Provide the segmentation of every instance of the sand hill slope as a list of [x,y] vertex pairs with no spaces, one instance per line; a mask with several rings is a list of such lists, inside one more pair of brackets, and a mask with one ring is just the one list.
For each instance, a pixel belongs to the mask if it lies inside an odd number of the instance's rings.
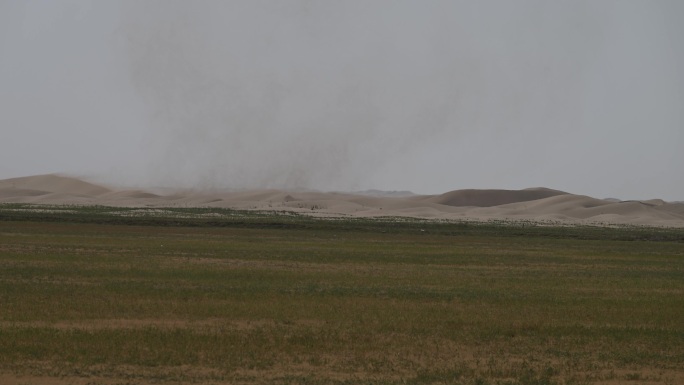
[[465,206],[488,207],[520,202],[531,201],[559,195],[567,194],[566,192],[543,188],[532,188],[523,190],[479,190],[471,189],[451,191],[437,196],[428,198],[427,201],[440,204],[452,206]]
[[185,191],[156,193],[140,190],[115,190],[75,178],[59,175],[40,175],[36,176],[0,180],[0,203],[67,204],[143,207],[215,207],[256,210],[292,211],[320,216],[378,217],[409,217],[444,220],[519,220],[566,224],[598,224],[611,225],[618,224],[684,227],[684,203],[670,203],[657,199],[645,201],[629,201],[605,200],[544,188],[517,190],[457,190],[438,195],[382,194],[375,192],[373,194],[267,190],[251,191]]
[[18,202],[29,201],[40,201],[44,198],[49,204],[53,200],[67,199],[68,200],[78,200],[78,198],[92,198],[111,192],[108,188],[90,183],[76,178],[52,174],[0,180],[0,197],[5,198],[15,198],[14,200]]

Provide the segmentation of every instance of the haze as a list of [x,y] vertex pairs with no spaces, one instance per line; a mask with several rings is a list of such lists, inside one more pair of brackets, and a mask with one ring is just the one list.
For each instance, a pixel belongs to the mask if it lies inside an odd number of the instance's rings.
[[419,193],[439,193],[460,188],[521,188],[541,186],[604,198],[684,200],[684,23],[684,2],[678,1],[218,1],[0,1],[0,178],[58,172],[126,185],[240,189],[271,188],[355,191],[364,189],[409,190]]

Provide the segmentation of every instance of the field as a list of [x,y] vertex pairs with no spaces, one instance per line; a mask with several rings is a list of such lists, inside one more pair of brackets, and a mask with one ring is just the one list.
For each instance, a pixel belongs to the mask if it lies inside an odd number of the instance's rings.
[[316,219],[304,216],[203,209],[154,210],[95,207],[0,205],[0,384],[475,384],[684,384],[684,231],[642,228],[557,227],[520,223],[448,223],[392,219]]

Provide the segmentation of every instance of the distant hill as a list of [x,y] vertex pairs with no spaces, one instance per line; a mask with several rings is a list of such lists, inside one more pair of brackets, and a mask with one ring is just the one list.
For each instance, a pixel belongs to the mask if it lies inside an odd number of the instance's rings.
[[484,190],[472,189],[457,190],[449,192],[426,199],[431,202],[451,206],[464,206],[487,207],[497,206],[507,204],[541,199],[559,195],[569,194],[561,191],[544,188],[533,188],[521,190],[510,190],[488,189]]
[[87,182],[76,178],[55,174],[47,174],[45,175],[40,175],[0,180],[0,190],[15,189],[20,189],[33,190],[34,192],[55,193],[76,195],[83,196],[95,196],[112,192],[108,188]]
[[380,197],[409,197],[417,195],[410,191],[387,191],[381,190],[372,189],[368,190],[354,192],[354,194],[367,196]]
[[416,195],[408,191],[392,191],[370,190],[353,193],[317,192],[270,190],[231,191],[175,190],[155,191],[112,189],[69,176],[50,174],[0,180],[0,203],[63,204],[141,207],[214,207],[253,210],[297,212],[301,214],[330,217],[408,217],[441,220],[517,220],[571,224],[614,225],[639,225],[684,227],[684,203],[670,203],[657,199],[634,201],[622,201],[610,199],[599,199],[546,188],[534,188],[519,190],[475,189],[457,190],[438,195]]

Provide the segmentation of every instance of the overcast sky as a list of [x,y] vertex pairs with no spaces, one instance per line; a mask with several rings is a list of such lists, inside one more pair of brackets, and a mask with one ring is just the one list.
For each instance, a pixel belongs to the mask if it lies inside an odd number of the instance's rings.
[[435,194],[461,188],[521,188],[543,186],[596,197],[684,199],[684,2],[679,0],[551,1],[400,1],[378,0],[340,1],[275,0],[269,1],[137,1],[0,0],[0,178],[59,172],[141,187],[150,186],[253,188],[298,188],[353,191],[373,188]]

